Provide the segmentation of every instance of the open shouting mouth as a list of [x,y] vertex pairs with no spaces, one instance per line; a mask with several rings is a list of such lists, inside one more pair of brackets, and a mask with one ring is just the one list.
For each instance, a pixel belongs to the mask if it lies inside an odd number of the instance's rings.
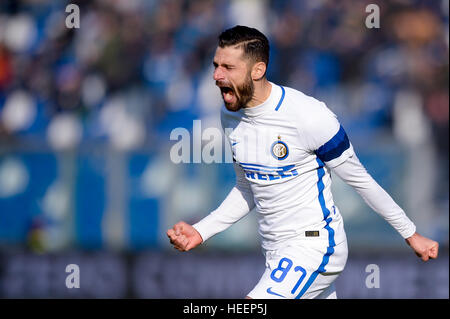
[[230,104],[231,104],[237,101],[237,99],[235,91],[232,86],[229,85],[224,83],[218,82],[216,82],[216,85],[220,88],[223,99],[225,103]]

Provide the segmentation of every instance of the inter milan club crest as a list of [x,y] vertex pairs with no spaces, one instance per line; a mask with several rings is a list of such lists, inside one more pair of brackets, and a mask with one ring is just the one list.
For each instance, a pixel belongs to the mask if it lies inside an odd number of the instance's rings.
[[281,141],[281,137],[279,136],[278,136],[278,140],[272,144],[271,150],[272,154],[276,159],[281,160],[285,159],[288,155],[289,151],[288,152],[288,148],[285,142]]

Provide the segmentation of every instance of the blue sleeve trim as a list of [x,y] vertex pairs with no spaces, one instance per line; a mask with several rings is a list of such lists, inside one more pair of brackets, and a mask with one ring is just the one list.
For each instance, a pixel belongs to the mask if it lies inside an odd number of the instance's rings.
[[342,153],[350,147],[350,143],[347,135],[345,131],[341,125],[339,130],[333,138],[323,145],[315,152],[318,158],[324,162],[328,162],[342,155]]

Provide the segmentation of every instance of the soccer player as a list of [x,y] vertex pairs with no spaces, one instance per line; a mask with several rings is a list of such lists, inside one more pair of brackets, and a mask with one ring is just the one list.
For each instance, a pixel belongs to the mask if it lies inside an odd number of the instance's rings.
[[256,207],[263,250],[266,261],[266,269],[257,285],[248,293],[247,298],[337,298],[334,282],[343,270],[347,260],[348,250],[342,215],[334,204],[332,195],[330,170],[354,188],[371,208],[379,214],[402,236],[417,255],[424,261],[438,257],[438,243],[417,233],[415,225],[395,202],[374,180],[359,161],[345,131],[334,114],[321,102],[294,89],[274,84],[265,77],[269,59],[269,43],[266,37],[256,29],[243,26],[236,26],[220,34],[213,62],[215,68],[213,77],[221,92],[224,103],[221,113],[221,122],[233,154],[233,163],[236,174],[236,184],[219,207],[193,226],[181,221],[166,232],[171,242],[179,251],[188,251],[235,223]]

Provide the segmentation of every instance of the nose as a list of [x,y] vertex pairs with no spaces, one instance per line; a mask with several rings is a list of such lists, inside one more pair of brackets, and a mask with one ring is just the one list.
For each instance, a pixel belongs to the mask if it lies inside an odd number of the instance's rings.
[[214,70],[213,77],[215,81],[222,80],[224,79],[224,73],[221,68],[222,67],[218,67]]

